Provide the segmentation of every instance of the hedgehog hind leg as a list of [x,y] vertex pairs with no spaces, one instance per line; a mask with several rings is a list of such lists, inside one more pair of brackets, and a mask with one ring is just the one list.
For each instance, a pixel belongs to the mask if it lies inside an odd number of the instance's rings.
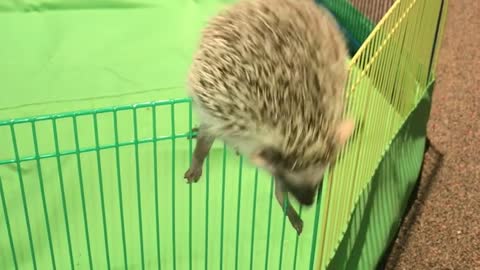
[[275,180],[275,195],[278,202],[289,219],[290,222],[293,227],[297,232],[298,236],[302,233],[303,227],[303,222],[302,220],[296,211],[292,206],[288,198],[287,192],[284,186],[281,182],[276,179]]
[[188,183],[197,182],[200,178],[202,174],[202,170],[204,162],[214,142],[215,138],[206,133],[201,127],[197,128],[198,132],[196,136],[197,142],[193,153],[192,160],[191,164],[189,169],[185,172],[184,177]]

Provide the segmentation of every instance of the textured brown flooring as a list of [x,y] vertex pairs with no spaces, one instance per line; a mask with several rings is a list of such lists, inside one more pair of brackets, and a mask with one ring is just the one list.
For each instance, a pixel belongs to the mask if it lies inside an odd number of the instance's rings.
[[480,269],[480,74],[480,0],[450,0],[444,37],[437,69],[437,83],[434,94],[431,116],[428,127],[428,133],[432,146],[427,152],[417,197],[404,222],[388,259],[386,269]]

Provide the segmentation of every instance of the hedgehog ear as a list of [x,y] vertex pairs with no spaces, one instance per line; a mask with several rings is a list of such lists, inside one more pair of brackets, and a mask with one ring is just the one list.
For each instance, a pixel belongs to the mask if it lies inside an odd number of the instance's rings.
[[355,123],[354,120],[350,119],[344,119],[340,124],[337,129],[337,138],[340,144],[342,145],[346,144],[345,143],[350,137],[353,133],[355,127]]
[[276,166],[280,161],[282,157],[281,152],[277,150],[272,147],[266,147],[258,150],[252,153],[250,157],[251,161],[257,166],[265,168],[270,170],[273,171]]

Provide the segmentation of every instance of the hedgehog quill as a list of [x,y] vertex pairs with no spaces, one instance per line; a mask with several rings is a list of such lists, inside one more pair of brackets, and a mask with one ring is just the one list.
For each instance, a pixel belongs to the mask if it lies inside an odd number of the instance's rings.
[[197,182],[202,174],[202,167],[213,143],[217,139],[236,149],[237,153],[247,157],[250,162],[274,176],[276,198],[282,208],[286,200],[285,212],[298,235],[302,232],[303,222],[288,200],[289,193],[302,205],[310,206],[314,203],[316,194],[325,170],[351,135],[355,126],[352,120],[343,118],[344,102],[344,91],[347,75],[347,46],[335,20],[327,11],[315,4],[313,0],[242,0],[222,10],[208,22],[204,29],[188,75],[188,90],[200,122],[197,128],[196,142],[191,165],[183,177],[190,183]]

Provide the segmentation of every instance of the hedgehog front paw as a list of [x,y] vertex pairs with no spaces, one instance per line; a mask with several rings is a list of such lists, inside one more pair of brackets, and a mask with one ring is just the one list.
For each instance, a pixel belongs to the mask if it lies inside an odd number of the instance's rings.
[[187,139],[191,140],[192,139],[196,139],[197,137],[197,133],[199,132],[199,128],[197,127],[193,127],[195,128],[192,128],[190,132],[187,136]]
[[184,179],[186,179],[187,183],[192,183],[197,182],[200,178],[202,174],[202,169],[203,168],[199,167],[192,166],[186,171],[184,175]]
[[297,216],[295,217],[291,217],[289,216],[290,223],[291,223],[293,227],[297,232],[298,236],[299,235],[302,233],[303,229],[303,222],[301,218]]

